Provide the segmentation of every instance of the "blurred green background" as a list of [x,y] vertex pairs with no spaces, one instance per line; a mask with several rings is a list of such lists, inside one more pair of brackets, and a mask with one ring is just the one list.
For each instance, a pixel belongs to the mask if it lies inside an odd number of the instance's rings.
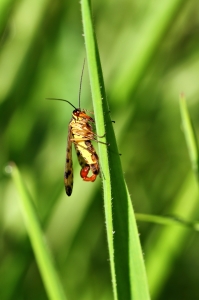
[[[18,166],[37,208],[59,276],[69,299],[112,299],[110,271],[105,229],[102,190],[99,178],[94,184],[83,182],[79,175],[80,168],[74,153],[74,189],[71,198],[65,195],[63,179],[68,123],[71,117],[72,107],[62,102],[45,101],[46,96],[64,98],[78,106],[79,81],[85,53],[79,1],[50,1],[46,0],[26,1],[1,0],[0,5],[0,105],[0,235],[0,299],[48,299],[33,255],[18,203],[18,195],[12,181],[5,173],[5,167],[9,161],[14,161]],[[196,183],[192,173],[186,145],[182,130],[178,100],[180,92],[184,92],[188,100],[188,106],[197,136],[199,125],[199,4],[197,0],[187,1],[132,1],[126,0],[110,1],[93,1],[93,16],[106,88],[112,119],[116,121],[114,125],[124,173],[132,199],[135,212],[160,215],[176,215],[191,221],[197,220],[199,214]],[[197,233],[182,226],[163,226],[156,224],[138,222],[139,231],[145,260],[152,299],[198,299],[199,295],[199,242]],[[81,100],[81,107],[92,111],[92,105],[87,66],[84,73]]]

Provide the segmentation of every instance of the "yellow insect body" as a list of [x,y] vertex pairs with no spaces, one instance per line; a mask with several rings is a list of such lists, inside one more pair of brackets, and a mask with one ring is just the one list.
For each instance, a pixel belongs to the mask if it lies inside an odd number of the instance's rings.
[[[100,171],[98,157],[94,148],[91,143],[91,140],[96,140],[95,135],[93,131],[91,123],[94,123],[94,120],[83,111],[79,109],[75,109],[73,112],[72,118],[69,124],[68,138],[68,142],[66,158],[65,173],[64,177],[65,189],[68,196],[70,196],[72,192],[73,184],[72,159],[72,151],[71,146],[74,142],[76,152],[77,154],[78,160],[82,168],[80,174],[84,181],[94,182],[96,178]],[[88,174],[91,169],[93,174],[88,178]]]
[[[77,140],[75,141],[76,145],[75,149],[76,147],[76,152],[80,153],[79,155],[84,158],[84,159],[86,163],[86,164],[90,165],[98,163],[98,158],[96,153],[95,152],[94,148],[92,147],[93,150],[91,150],[91,147],[88,147],[88,143],[86,141],[82,142],[77,142]],[[89,148],[84,148],[87,147]]]

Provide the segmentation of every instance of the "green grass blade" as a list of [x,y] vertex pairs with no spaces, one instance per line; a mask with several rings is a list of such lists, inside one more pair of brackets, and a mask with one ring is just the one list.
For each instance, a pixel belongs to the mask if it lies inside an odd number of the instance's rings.
[[117,76],[115,80],[114,85],[112,89],[111,97],[114,101],[125,103],[123,102],[132,99],[128,98],[135,90],[147,68],[149,64],[154,56],[164,37],[167,31],[173,22],[175,22],[175,15],[179,12],[185,1],[183,0],[168,0],[166,1],[159,1],[151,2],[149,11],[146,15],[143,21],[142,25],[140,25],[136,40],[132,39],[133,42],[130,47],[128,45],[128,52],[123,58],[120,71]]
[[143,258],[138,233],[131,201],[124,179],[112,124],[108,110],[102,72],[100,62],[92,21],[90,2],[86,0],[81,1],[82,16],[85,40],[86,49],[89,73],[93,102],[97,132],[100,136],[106,132],[106,141],[111,144],[109,147],[99,144],[99,149],[100,163],[103,174],[102,176],[107,234],[112,279],[114,299],[131,299],[144,300],[149,299],[149,295]]
[[198,145],[194,131],[190,117],[187,106],[186,101],[184,94],[181,94],[179,99],[180,109],[183,127],[184,134],[185,136],[186,142],[188,149],[189,155],[193,170],[196,175],[198,181],[199,175],[199,170],[198,166],[199,160],[198,149]]
[[[146,253],[149,253],[146,257],[147,274],[148,274],[150,290],[152,299],[159,299],[159,295],[163,287],[165,282],[169,276],[175,266],[175,262],[178,257],[182,251],[183,248],[186,244],[187,239],[190,237],[190,231],[181,226],[172,226],[172,232],[170,226],[166,226],[161,228],[157,228],[158,232],[153,234],[149,237],[148,242],[146,248]],[[192,173],[190,172],[185,179],[178,193],[173,201],[172,200],[173,205],[168,209],[168,213],[175,215],[177,214],[185,218],[190,219],[197,217],[198,195],[198,188],[195,180]]]
[[199,223],[197,222],[188,221],[181,217],[178,217],[178,215],[168,216],[162,216],[146,214],[136,213],[136,220],[140,221],[153,223],[159,225],[174,225],[183,227],[183,226],[194,230],[197,231],[199,231]]
[[32,246],[34,252],[38,267],[40,271],[48,297],[53,300],[61,300],[66,299],[64,295],[63,289],[59,280],[55,269],[52,262],[50,253],[45,241],[39,220],[32,201],[30,196],[23,182],[19,171],[17,167],[13,164],[8,167],[8,171],[10,171],[19,194],[20,204],[25,223]]

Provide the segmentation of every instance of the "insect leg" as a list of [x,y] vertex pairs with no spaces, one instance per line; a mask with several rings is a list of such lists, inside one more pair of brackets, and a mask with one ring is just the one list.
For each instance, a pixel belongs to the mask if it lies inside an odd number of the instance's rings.
[[[76,142],[87,141],[91,139],[88,137],[84,137],[86,138],[82,138],[76,139],[78,138],[72,139],[71,140],[71,141]],[[99,143],[109,146],[110,144],[100,141],[94,138],[91,140],[93,140]]]

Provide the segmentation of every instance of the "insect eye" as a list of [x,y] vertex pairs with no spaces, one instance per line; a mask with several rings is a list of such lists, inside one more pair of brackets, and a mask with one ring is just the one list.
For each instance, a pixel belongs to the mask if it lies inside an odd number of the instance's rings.
[[77,108],[76,110],[73,111],[73,113],[75,116],[79,116],[80,112]]

